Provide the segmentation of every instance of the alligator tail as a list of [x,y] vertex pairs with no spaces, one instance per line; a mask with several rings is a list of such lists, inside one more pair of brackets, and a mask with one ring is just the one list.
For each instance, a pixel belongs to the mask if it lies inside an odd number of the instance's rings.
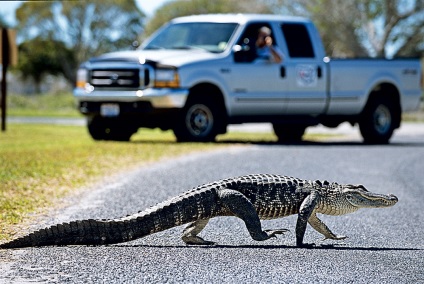
[[95,220],[93,219],[69,222],[48,227],[34,232],[6,243],[0,244],[0,248],[16,248],[46,246],[85,245],[100,245],[120,243],[129,241],[203,218],[208,218],[212,217],[218,208],[216,208],[215,196],[212,192],[202,191],[198,191],[179,196],[135,214],[123,218],[106,220]]
[[64,223],[48,227],[34,232],[22,237],[0,245],[0,248],[17,248],[39,246],[51,246],[55,245],[59,246],[64,245],[96,245],[120,242],[131,239],[131,235],[127,222],[115,222],[112,220],[91,220],[74,221],[69,223]]

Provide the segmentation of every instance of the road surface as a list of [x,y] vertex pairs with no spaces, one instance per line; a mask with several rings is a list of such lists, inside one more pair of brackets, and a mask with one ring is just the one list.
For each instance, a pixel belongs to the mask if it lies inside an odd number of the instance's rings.
[[297,145],[248,145],[234,146],[216,151],[195,154],[145,166],[133,171],[110,178],[100,185],[87,189],[87,193],[71,201],[72,205],[52,213],[31,228],[35,229],[60,222],[86,218],[112,218],[136,212],[197,185],[222,178],[252,173],[276,173],[308,179],[325,179],[342,183],[364,184],[370,190],[382,193],[393,193],[398,196],[400,202],[393,207],[382,209],[362,209],[353,214],[335,217],[320,215],[325,223],[337,234],[346,235],[350,238],[343,241],[321,240],[322,236],[308,227],[304,241],[317,243],[316,249],[301,249],[295,247],[295,216],[276,220],[263,222],[263,228],[288,228],[292,232],[278,238],[262,242],[252,241],[242,221],[233,217],[214,218],[201,234],[205,239],[215,241],[220,245],[208,247],[187,246],[179,239],[183,226],[127,243],[109,246],[91,247],[79,246],[34,248],[11,250],[0,250],[0,283],[160,283],[171,282],[194,283],[230,283],[234,282],[255,283],[424,283],[424,210],[423,206],[424,182],[424,128],[422,124],[407,125],[396,133],[391,144],[382,146],[362,145],[359,135],[350,132],[344,139],[328,142]]

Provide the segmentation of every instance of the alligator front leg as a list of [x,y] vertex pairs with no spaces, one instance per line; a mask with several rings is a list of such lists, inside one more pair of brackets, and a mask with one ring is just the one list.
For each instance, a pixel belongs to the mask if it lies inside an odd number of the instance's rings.
[[320,219],[316,216],[316,212],[313,212],[310,217],[309,216],[308,222],[314,229],[320,233],[325,236],[324,240],[327,239],[342,240],[347,238],[346,236],[340,235],[335,235]]
[[305,234],[308,221],[319,199],[319,195],[317,192],[313,191],[310,195],[308,195],[302,203],[299,210],[298,217],[296,225],[296,245],[299,247],[312,247],[316,244],[305,244],[303,243],[303,239]]
[[241,193],[237,191],[229,189],[221,189],[218,194],[221,202],[222,206],[229,210],[234,216],[238,217],[244,221],[247,228],[252,238],[257,241],[262,241],[266,240],[279,234],[283,234],[288,231],[287,229],[271,230],[262,230],[260,220],[258,215],[252,203]]

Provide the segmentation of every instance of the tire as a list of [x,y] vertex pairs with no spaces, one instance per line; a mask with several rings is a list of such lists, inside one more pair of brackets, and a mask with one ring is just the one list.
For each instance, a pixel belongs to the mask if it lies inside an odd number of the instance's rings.
[[278,141],[281,143],[294,143],[301,142],[304,134],[307,127],[303,125],[299,124],[278,124],[274,123],[273,126],[274,132],[277,137],[278,137]]
[[87,118],[87,123],[88,131],[91,136],[94,140],[99,140],[122,141],[129,141],[131,137],[137,130],[136,128],[131,126],[127,125],[125,121],[115,118],[106,118],[99,116],[95,116]]
[[220,109],[219,105],[211,99],[195,99],[190,101],[189,101],[178,116],[176,125],[173,130],[178,142],[209,142],[214,141],[218,133],[220,133],[224,122],[223,113]]
[[366,107],[360,119],[359,125],[360,131],[365,143],[374,144],[387,144],[392,136],[395,128],[400,122],[400,115],[395,105],[391,100],[387,98],[378,97],[371,100]]

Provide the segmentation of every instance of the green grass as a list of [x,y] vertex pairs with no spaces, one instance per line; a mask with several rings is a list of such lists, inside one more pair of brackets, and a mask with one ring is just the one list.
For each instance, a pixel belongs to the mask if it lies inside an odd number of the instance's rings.
[[74,98],[70,92],[62,92],[62,93],[34,95],[23,95],[11,94],[7,96],[7,114],[11,116],[33,116],[56,117],[77,117],[81,116],[76,108]]

